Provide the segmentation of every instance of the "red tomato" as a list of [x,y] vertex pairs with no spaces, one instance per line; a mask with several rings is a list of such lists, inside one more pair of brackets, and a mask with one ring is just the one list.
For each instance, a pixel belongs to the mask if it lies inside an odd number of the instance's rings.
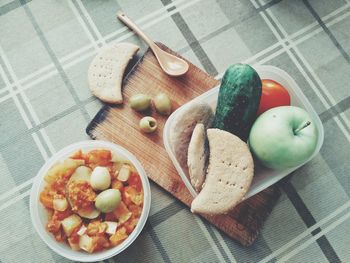
[[258,115],[259,115],[268,110],[275,107],[282,106],[289,106],[291,102],[290,96],[287,90],[282,85],[277,82],[273,80],[267,79],[263,79],[262,82],[262,94],[258,111]]

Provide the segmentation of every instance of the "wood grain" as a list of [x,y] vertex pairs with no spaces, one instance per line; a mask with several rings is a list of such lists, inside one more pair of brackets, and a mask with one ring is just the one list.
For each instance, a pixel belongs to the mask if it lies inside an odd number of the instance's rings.
[[[127,106],[128,98],[137,93],[145,93],[153,97],[160,92],[164,92],[169,95],[173,103],[173,110],[201,94],[218,85],[218,81],[190,63],[190,68],[186,75],[174,78],[167,75],[161,70],[152,52],[148,49],[144,55],[132,69],[124,81],[124,104],[116,106],[106,105],[101,109],[86,129],[91,138],[111,141],[124,147],[134,154],[142,164],[149,178],[154,182],[185,204],[189,207],[193,198],[185,186],[168,156],[164,148],[162,135],[166,117],[158,114],[153,109],[145,113],[137,113]],[[214,216],[202,216],[228,235],[246,246],[252,244],[260,231],[265,220],[272,209],[280,194],[277,187],[271,187],[243,202],[228,215]],[[152,134],[144,134],[139,131],[138,126],[139,120],[146,115],[152,116],[158,120],[158,130]],[[158,44],[161,48],[175,54],[164,45]]]

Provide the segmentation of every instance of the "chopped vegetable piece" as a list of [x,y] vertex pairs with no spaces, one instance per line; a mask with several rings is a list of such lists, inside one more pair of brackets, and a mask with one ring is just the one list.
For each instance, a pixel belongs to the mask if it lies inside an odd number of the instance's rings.
[[76,233],[80,236],[81,236],[85,234],[87,229],[85,225],[82,225],[78,232]]
[[75,181],[90,181],[90,177],[92,172],[92,169],[86,166],[80,166],[76,168],[74,172],[71,176],[68,182],[69,183]]
[[121,202],[118,206],[113,212],[118,221],[119,224],[121,224],[127,221],[132,215],[132,214],[128,209],[124,202]]
[[54,213],[54,210],[50,209],[46,209],[48,219],[51,220],[52,217]]
[[128,236],[126,232],[126,228],[124,227],[120,227],[122,228],[118,229],[116,233],[109,238],[110,242],[111,242],[112,246],[116,246],[118,245],[128,237]]
[[124,214],[118,218],[118,222],[122,224],[123,223],[127,221],[132,215],[132,214],[133,213],[129,212],[125,214]]
[[87,161],[89,164],[93,164],[97,166],[106,166],[110,164],[111,160],[111,153],[109,150],[105,150],[102,149],[98,150],[94,150],[90,151],[87,155]]
[[44,191],[40,193],[40,197],[39,198],[41,203],[47,208],[53,209],[53,196],[52,196],[46,191]]
[[141,216],[142,211],[142,207],[134,204],[130,204],[128,207],[128,208],[132,213],[133,217],[138,218]]
[[78,210],[77,212],[81,217],[89,219],[94,219],[98,217],[101,214],[99,210],[97,210],[92,204],[91,207],[83,208]]
[[66,199],[67,198],[59,198],[55,199],[57,198],[53,199],[53,209],[60,211],[65,211],[68,207],[68,203]]
[[82,222],[82,221],[80,217],[78,215],[74,214],[66,218],[62,221],[62,226],[65,233],[68,237],[73,233],[74,229],[79,228]]
[[128,180],[131,172],[130,167],[129,165],[123,165],[119,171],[117,178],[119,180],[123,182],[129,181]]
[[78,244],[79,242],[80,236],[76,233],[78,232],[80,228],[78,226],[76,229],[75,227],[70,237],[68,238],[70,239],[72,243],[74,243]]
[[108,212],[110,213],[106,213],[105,216],[105,221],[116,221],[117,219],[114,214],[113,212]]
[[79,240],[79,247],[83,250],[87,251],[88,253],[92,253],[93,251],[93,239],[87,235],[85,234],[81,236]]
[[58,220],[62,220],[70,216],[71,214],[72,216],[72,211],[71,211],[68,209],[64,211],[60,211],[54,210],[53,218],[57,219]]
[[128,164],[131,162],[123,156],[117,153],[113,152],[112,151],[111,158],[111,162],[124,164]]
[[81,149],[73,153],[70,157],[72,159],[84,159],[83,153]]
[[54,237],[56,241],[60,242],[64,242],[66,238],[66,236],[63,230],[60,229],[57,233],[54,234]]
[[129,178],[128,182],[129,186],[131,186],[135,187],[135,188],[139,193],[142,189],[142,182],[140,178],[140,177],[137,172],[132,172],[132,173]]
[[64,161],[64,162],[56,164],[48,171],[44,178],[47,183],[51,183],[64,174],[69,170],[74,171],[78,167],[82,165],[84,165],[85,161],[84,160],[80,160],[70,159],[69,158]]
[[131,200],[131,202],[132,202],[137,205],[141,205],[143,202],[143,192],[137,192],[137,191],[134,187],[130,186],[126,186],[128,187],[125,187],[125,191],[124,191],[126,199]]
[[87,232],[86,233],[90,236],[92,236],[98,234],[104,233],[107,229],[108,226],[107,225],[105,222],[102,222],[98,220],[96,220],[91,222],[90,222],[87,228]]
[[69,198],[72,208],[73,211],[77,211],[83,208],[91,207],[96,197],[96,193],[93,190],[89,182],[83,181],[73,181],[68,185],[67,189],[69,194]]
[[[81,250],[80,249],[79,242],[77,244],[77,242],[73,242],[72,238],[68,238],[68,242],[72,250],[77,251]],[[77,240],[79,241],[79,239]]]
[[139,220],[136,218],[131,217],[128,221],[124,223],[124,226],[126,229],[127,234],[129,234],[133,231],[137,224]]
[[121,157],[120,156],[120,155],[114,152],[112,152],[111,155],[111,162],[115,162],[114,163],[118,162]]
[[93,252],[95,252],[103,250],[104,248],[108,248],[110,247],[110,243],[108,239],[105,235],[101,234],[100,235],[94,236],[93,239]]
[[61,225],[61,221],[58,220],[54,218],[52,218],[49,222],[48,220],[47,227],[46,225],[48,231],[54,234],[59,232],[60,230]]
[[75,168],[70,168],[63,173],[58,176],[57,175],[56,181],[53,182],[50,186],[51,190],[55,192],[64,196],[65,194],[65,188],[67,183],[73,174],[74,174]]
[[115,222],[107,221],[104,222],[107,224],[107,228],[106,233],[111,235],[115,234],[116,230],[118,226],[119,225]]
[[116,181],[115,179],[112,183],[112,189],[116,189],[122,192],[123,190],[123,188],[124,186],[122,182],[116,179]]

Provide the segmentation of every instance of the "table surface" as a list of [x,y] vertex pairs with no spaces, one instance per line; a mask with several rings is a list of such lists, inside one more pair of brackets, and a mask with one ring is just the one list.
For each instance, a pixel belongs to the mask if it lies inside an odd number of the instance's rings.
[[87,139],[85,128],[102,104],[91,95],[87,87],[87,68],[92,58],[101,47],[112,42],[126,41],[138,44],[145,51],[145,45],[115,18],[116,11],[121,9],[139,24],[153,39],[161,41],[209,73],[219,77],[229,65],[238,62],[275,65],[283,69],[293,76],[322,119],[325,131],[325,140],[320,155],[279,184],[282,195],[255,243],[249,248],[243,247],[191,213],[181,204],[152,183],[152,209],[146,228],[132,246],[108,262],[350,262],[350,230],[350,161],[350,1],[292,0],[175,0],[89,0],[58,1],[54,0],[0,0],[0,255],[0,262],[70,262],[53,252],[41,241],[31,224],[28,206],[29,194],[33,178],[46,159],[63,147],[74,142]]

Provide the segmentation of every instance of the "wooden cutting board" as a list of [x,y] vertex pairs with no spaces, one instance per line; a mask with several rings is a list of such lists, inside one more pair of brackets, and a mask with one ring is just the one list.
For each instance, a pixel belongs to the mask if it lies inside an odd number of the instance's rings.
[[[100,110],[86,129],[91,138],[96,139],[111,141],[124,147],[134,154],[142,164],[149,178],[154,182],[185,204],[189,207],[193,198],[185,186],[168,156],[163,145],[163,128],[167,118],[156,113],[154,109],[146,113],[137,113],[126,105],[129,97],[138,93],[145,93],[153,97],[160,92],[164,92],[169,95],[173,103],[173,110],[219,84],[217,80],[192,64],[185,76],[173,78],[167,75],[161,70],[152,52],[147,50],[125,77],[123,85],[124,105],[106,105]],[[280,193],[277,187],[273,186],[243,202],[228,215],[214,216],[202,216],[207,220],[231,237],[235,239],[245,246],[252,244],[260,231],[265,220],[279,197]],[[144,134],[139,131],[138,126],[139,120],[149,114],[158,120],[158,130],[152,134]],[[159,43],[160,47],[169,52],[176,54],[165,46]]]

